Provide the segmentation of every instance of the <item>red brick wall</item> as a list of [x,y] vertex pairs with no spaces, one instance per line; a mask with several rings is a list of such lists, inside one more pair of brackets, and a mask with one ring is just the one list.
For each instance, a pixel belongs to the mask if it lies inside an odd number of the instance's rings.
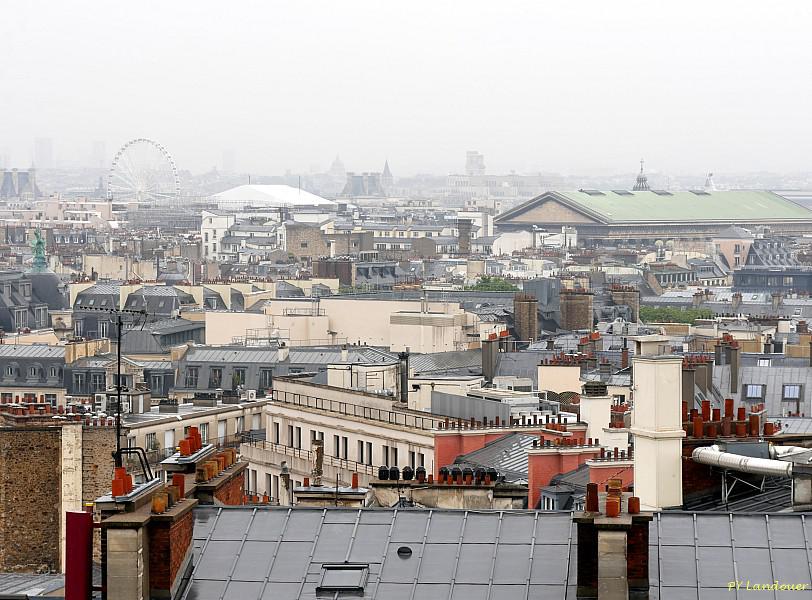
[[627,534],[627,577],[630,588],[641,588],[648,591],[649,585],[649,522],[637,522],[632,525],[631,529]]
[[224,505],[241,505],[243,496],[245,492],[244,479],[244,469],[235,474],[214,492],[215,500],[220,502]]
[[149,568],[150,588],[154,590],[170,590],[178,574],[192,542],[194,519],[194,510],[189,510],[174,521],[162,520],[153,520],[149,525]]
[[453,463],[457,456],[461,454],[462,443],[461,442],[461,435],[457,434],[436,434],[434,439],[435,443],[435,477],[439,477],[439,469],[444,466],[447,466]]
[[528,508],[534,509],[540,500],[540,488],[549,485],[552,478],[557,475],[571,471],[597,455],[600,451],[596,449],[585,449],[579,453],[569,452],[561,454],[552,452],[541,454],[528,454]]
[[597,483],[599,487],[599,491],[603,491],[603,487],[610,478],[621,478],[623,489],[626,490],[633,482],[634,471],[632,466],[619,466],[610,462],[610,463],[596,465],[591,463],[589,470],[590,483]]

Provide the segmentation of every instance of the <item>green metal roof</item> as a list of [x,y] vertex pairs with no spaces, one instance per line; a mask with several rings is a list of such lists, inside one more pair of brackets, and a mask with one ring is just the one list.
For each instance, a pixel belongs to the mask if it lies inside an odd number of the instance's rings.
[[708,221],[749,222],[761,220],[812,220],[812,211],[769,191],[717,191],[696,193],[689,191],[678,191],[670,192],[640,191],[618,193],[611,191],[593,192],[573,191],[559,192],[554,193],[563,197],[579,207],[596,214],[603,221]]

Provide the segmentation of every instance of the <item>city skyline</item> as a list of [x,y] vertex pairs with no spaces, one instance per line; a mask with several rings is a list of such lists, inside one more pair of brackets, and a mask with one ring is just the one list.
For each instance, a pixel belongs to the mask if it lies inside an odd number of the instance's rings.
[[12,166],[29,166],[35,138],[52,138],[55,157],[92,156],[91,142],[103,139],[110,154],[129,139],[142,136],[160,140],[186,169],[199,173],[221,163],[223,152],[234,148],[240,172],[305,172],[314,161],[326,167],[337,151],[361,170],[375,168],[385,156],[400,174],[455,172],[465,151],[475,149],[489,157],[488,172],[623,173],[644,156],[651,167],[676,173],[807,170],[812,144],[804,100],[812,93],[812,79],[803,75],[812,52],[802,35],[812,20],[809,6],[788,2],[763,15],[757,7],[726,2],[654,8],[642,3],[551,8],[519,3],[510,12],[472,3],[463,12],[448,6],[355,5],[340,8],[320,3],[282,7],[251,4],[237,14],[219,14],[215,4],[132,5],[116,6],[87,2],[84,9],[16,2],[16,19],[2,24],[2,48],[15,59],[0,67],[10,82],[23,82],[3,99],[8,117],[2,146]]

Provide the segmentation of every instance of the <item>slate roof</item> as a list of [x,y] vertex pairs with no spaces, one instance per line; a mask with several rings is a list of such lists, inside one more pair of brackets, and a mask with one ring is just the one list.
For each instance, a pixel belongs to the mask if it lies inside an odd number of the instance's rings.
[[[194,569],[183,600],[314,599],[325,564],[353,563],[369,567],[367,579],[357,598],[395,600],[525,600],[529,598],[576,600],[577,529],[570,512],[389,509],[204,507],[196,509],[193,539]],[[759,514],[664,512],[655,514],[649,530],[650,597],[654,600],[717,599],[743,600],[752,594],[727,590],[728,583],[737,579],[768,583],[812,583],[812,519],[803,513]],[[804,594],[759,592],[766,598],[800,598]],[[403,546],[412,552],[403,559],[398,553]],[[325,597],[343,598],[350,597],[340,592]]]

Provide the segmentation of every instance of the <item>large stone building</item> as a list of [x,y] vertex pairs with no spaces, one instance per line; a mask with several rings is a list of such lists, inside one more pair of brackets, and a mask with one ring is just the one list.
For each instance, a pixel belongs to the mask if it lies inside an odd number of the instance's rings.
[[559,231],[562,226],[573,226],[587,245],[599,244],[608,240],[635,243],[653,243],[659,240],[677,239],[686,240],[709,240],[733,224],[755,229],[766,226],[776,233],[803,234],[812,226],[812,211],[775,193],[767,191],[677,191],[653,190],[634,191],[620,190],[610,191],[581,190],[547,192],[498,216],[494,221],[500,231],[531,230],[535,227]]

